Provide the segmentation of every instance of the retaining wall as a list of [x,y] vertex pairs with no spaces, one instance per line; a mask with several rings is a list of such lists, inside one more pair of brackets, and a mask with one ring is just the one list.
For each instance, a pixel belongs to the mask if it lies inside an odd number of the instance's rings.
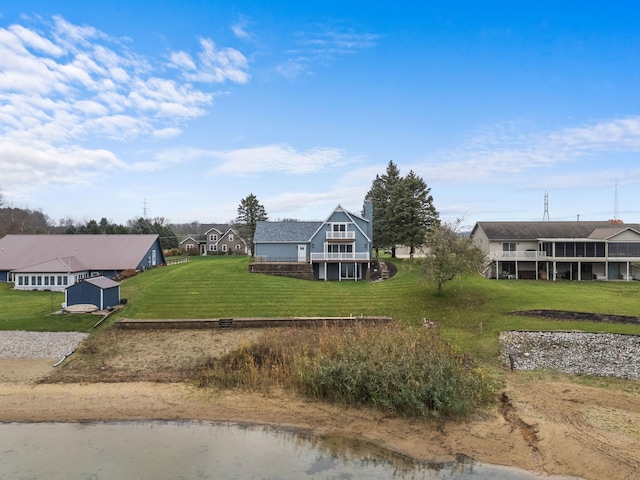
[[114,323],[114,327],[122,329],[183,329],[246,328],[289,327],[302,327],[326,325],[335,326],[351,325],[355,323],[361,323],[373,325],[393,322],[392,317],[304,317],[270,318],[254,317],[256,318],[228,318],[206,319],[122,319]]

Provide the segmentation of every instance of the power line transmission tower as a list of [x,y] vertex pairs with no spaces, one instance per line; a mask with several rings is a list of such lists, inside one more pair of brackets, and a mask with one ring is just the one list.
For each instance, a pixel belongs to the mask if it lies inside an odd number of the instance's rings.
[[543,221],[549,221],[549,217],[548,200],[548,193],[549,192],[545,191],[544,200],[544,208]]

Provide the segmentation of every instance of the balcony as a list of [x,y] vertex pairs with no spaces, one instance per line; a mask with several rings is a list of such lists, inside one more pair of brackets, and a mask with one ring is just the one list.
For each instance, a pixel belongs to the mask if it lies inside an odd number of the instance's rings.
[[326,231],[326,240],[354,240],[356,231]]
[[311,253],[311,262],[321,262],[326,261],[330,262],[353,261],[364,262],[370,260],[370,256],[369,252],[324,252],[322,253]]
[[491,252],[489,256],[491,260],[504,261],[514,261],[519,260],[527,261],[546,260],[547,256],[546,252],[533,250],[527,250],[525,251],[503,251]]

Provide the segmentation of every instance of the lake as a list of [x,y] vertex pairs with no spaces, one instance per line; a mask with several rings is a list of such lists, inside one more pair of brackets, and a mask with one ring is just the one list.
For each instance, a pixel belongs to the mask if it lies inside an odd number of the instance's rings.
[[437,464],[420,463],[366,443],[337,438],[327,439],[313,437],[299,432],[245,425],[198,422],[135,421],[129,422],[54,423],[0,423],[0,478],[15,480],[40,479],[54,480],[85,479],[137,479],[215,479],[219,480],[242,479],[325,479],[329,480],[426,479],[504,479],[514,480],[540,478],[527,471],[478,463],[463,457],[456,462]]

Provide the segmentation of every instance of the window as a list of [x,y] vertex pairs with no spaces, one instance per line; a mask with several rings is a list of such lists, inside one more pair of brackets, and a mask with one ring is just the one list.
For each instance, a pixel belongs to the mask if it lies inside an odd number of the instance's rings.
[[353,251],[353,245],[351,244],[327,244],[327,252],[330,253],[352,253]]
[[227,246],[228,245],[224,244],[222,246],[222,251],[225,252],[227,251]]
[[512,242],[507,242],[503,243],[503,251],[506,252],[515,252],[516,250],[516,243]]
[[240,251],[241,250],[241,246],[240,244],[236,244],[236,250]]
[[49,276],[45,276],[44,279],[44,284],[45,286],[49,286]]
[[209,247],[209,251],[215,251],[216,249],[216,245],[212,244],[210,244]]
[[188,251],[190,251],[193,247],[193,245],[191,244],[186,244],[185,246],[185,250]]
[[234,241],[234,235],[233,233],[229,233],[229,240],[230,242]]
[[21,276],[18,276],[18,285],[23,285],[24,280],[23,276],[19,275]]
[[346,230],[346,224],[333,224],[332,226],[332,230],[335,232],[345,232]]
[[63,278],[65,277],[61,276],[57,276],[57,285],[63,285]]
[[209,237],[210,242],[217,242],[218,238],[217,234],[211,234]]

